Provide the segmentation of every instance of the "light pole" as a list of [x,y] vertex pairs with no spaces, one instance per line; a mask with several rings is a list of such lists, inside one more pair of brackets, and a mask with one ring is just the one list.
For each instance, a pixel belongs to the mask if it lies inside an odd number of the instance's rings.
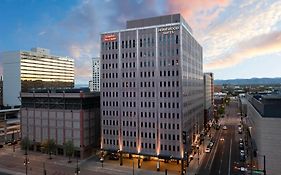
[[132,161],[133,165],[132,163],[133,169],[133,175],[134,175],[134,158],[132,158],[133,163]]
[[28,174],[28,164],[30,164],[27,154],[26,153],[24,163],[26,175]]
[[198,159],[198,166],[199,164],[199,145],[195,146],[197,147]]
[[46,175],[47,175],[47,173],[45,167],[45,162],[43,162],[43,174]]
[[100,161],[102,165],[103,168],[104,157],[104,153],[102,149],[101,154],[101,156]]
[[138,154],[138,168],[140,168],[141,167],[140,162],[140,154]]

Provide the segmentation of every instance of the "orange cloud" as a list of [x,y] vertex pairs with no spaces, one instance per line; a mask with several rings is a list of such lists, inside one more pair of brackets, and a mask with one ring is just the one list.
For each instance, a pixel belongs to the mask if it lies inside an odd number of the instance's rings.
[[249,40],[237,44],[238,46],[232,54],[230,54],[222,58],[217,60],[213,60],[210,62],[204,65],[204,68],[208,70],[213,69],[220,69],[233,66],[241,62],[246,59],[250,59],[259,56],[281,52],[281,31],[277,31],[279,32],[273,32],[268,34],[260,35]]
[[224,7],[226,7],[230,4],[230,0],[178,0],[168,0],[168,10],[171,14],[172,13],[180,12],[191,26],[197,28],[205,28],[212,20],[216,19]]

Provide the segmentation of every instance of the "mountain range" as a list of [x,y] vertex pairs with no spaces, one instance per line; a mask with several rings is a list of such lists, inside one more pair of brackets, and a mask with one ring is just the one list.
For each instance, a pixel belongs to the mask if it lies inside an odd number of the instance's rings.
[[281,84],[281,77],[276,77],[278,78],[259,78],[243,79],[237,79],[221,80],[214,80],[214,84],[217,85],[229,84],[236,85],[256,85],[260,84],[264,85],[273,84]]

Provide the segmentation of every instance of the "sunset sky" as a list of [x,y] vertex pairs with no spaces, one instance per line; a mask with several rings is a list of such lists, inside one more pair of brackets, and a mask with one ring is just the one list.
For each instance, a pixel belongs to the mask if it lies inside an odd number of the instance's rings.
[[75,58],[75,71],[77,83],[87,83],[91,78],[91,58],[99,56],[99,34],[103,32],[121,29],[125,28],[125,22],[128,20],[177,13],[181,13],[192,28],[195,37],[203,47],[204,71],[211,71],[215,73],[215,79],[249,78],[254,77],[281,77],[281,0],[275,0],[165,0],[54,0],[1,0],[0,7],[0,52],[4,51],[19,50],[29,50],[33,47],[41,47],[50,49],[54,55],[69,56]]

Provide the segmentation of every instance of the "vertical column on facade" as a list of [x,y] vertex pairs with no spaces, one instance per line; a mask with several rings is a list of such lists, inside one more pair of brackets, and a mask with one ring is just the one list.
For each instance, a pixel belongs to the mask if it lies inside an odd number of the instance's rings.
[[158,28],[156,26],[155,31],[155,67],[156,65],[155,74],[155,84],[156,92],[155,96],[156,98],[156,102],[155,107],[156,105],[157,122],[156,120],[157,128],[156,145],[156,153],[158,157],[160,153],[161,144],[160,137],[160,122],[159,103],[158,105],[159,99],[159,85],[157,80],[159,79],[159,75],[158,52],[158,34],[157,30]]
[[136,33],[136,47],[137,49],[136,54],[137,58],[136,65],[137,69],[136,73],[137,85],[137,89],[136,98],[138,99],[137,102],[136,107],[137,105],[137,112],[136,110],[137,117],[136,115],[137,119],[137,136],[136,140],[137,146],[137,152],[139,155],[141,150],[141,146],[140,129],[140,119],[139,108],[140,104],[139,106],[140,100],[139,102],[140,97],[139,99],[140,88],[139,83],[140,85],[139,70],[140,72],[139,67],[139,31],[137,28]]
[[[119,139],[119,148],[118,148],[121,152],[123,147],[122,129],[122,117],[121,108],[122,110],[121,103],[121,95],[122,94],[118,95],[118,105],[117,109],[118,109],[119,120],[118,124],[119,122],[119,136],[118,141]],[[118,79],[116,80],[121,79],[121,74],[122,76],[121,69],[121,64],[122,66],[121,59],[121,45],[120,47],[121,39],[121,34],[122,33],[118,32],[118,41],[119,45],[118,50]],[[118,87],[118,93],[121,93],[121,89],[122,89],[121,85],[122,85],[121,81],[118,81],[119,86]]]
[[182,84],[183,78],[182,74],[183,70],[183,60],[182,62],[183,56],[183,45],[182,40],[183,42],[183,37],[182,26],[180,22],[180,36],[179,34],[180,42],[180,48],[179,50],[180,54],[179,63],[180,67],[179,72],[179,82],[181,97],[181,102],[179,108],[180,106],[180,121],[181,125],[179,133],[180,139],[180,146],[181,158],[184,158],[184,154],[185,150],[184,149],[185,147],[182,140],[187,138],[183,138],[183,132],[184,128],[183,117],[184,117],[183,108],[184,98],[183,100],[184,95],[183,95],[185,88],[184,90]]

